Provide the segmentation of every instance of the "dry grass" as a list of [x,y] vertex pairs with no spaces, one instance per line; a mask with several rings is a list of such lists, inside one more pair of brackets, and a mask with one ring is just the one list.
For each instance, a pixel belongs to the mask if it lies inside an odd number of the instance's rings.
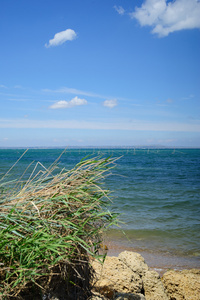
[[97,254],[101,241],[101,235],[105,229],[116,222],[116,215],[111,214],[107,209],[109,202],[109,191],[102,188],[102,183],[109,174],[115,163],[115,159],[97,157],[83,160],[70,171],[58,170],[57,161],[47,169],[39,163],[36,164],[32,173],[26,182],[23,182],[23,176],[15,182],[5,182],[6,176],[0,181],[0,187],[2,191],[0,198],[0,298],[5,299],[29,299],[31,292],[35,299],[50,299],[57,290],[70,299],[87,299],[90,295],[90,279],[92,275],[92,270],[89,263],[89,257],[104,259]]

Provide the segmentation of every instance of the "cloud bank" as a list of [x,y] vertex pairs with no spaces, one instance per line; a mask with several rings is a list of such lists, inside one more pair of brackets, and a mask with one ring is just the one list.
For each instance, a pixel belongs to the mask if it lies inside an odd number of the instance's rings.
[[55,34],[53,39],[49,40],[48,44],[44,44],[46,45],[44,46],[48,48],[54,46],[58,46],[66,42],[66,41],[70,41],[74,40],[77,36],[77,35],[74,30],[70,29],[66,29],[68,30],[62,31],[60,32]]
[[75,97],[69,101],[65,101],[65,100],[58,101],[49,107],[51,109],[57,109],[70,108],[76,106],[86,105],[87,103],[88,102],[84,99],[81,99],[76,96],[77,97]]
[[103,103],[104,106],[107,107],[112,108],[116,106],[117,104],[117,100],[115,99],[111,99],[113,100],[105,100]]
[[153,26],[152,34],[156,34],[160,37],[166,36],[170,33],[181,30],[188,29],[200,28],[200,4],[199,0],[177,0],[170,2],[165,1],[167,0],[146,0],[141,7],[137,7],[133,13],[130,13],[131,18],[135,18],[139,22],[141,26]]

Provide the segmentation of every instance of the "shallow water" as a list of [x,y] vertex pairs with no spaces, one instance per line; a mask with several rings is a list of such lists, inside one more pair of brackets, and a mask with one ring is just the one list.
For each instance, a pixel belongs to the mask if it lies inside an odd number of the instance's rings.
[[[102,152],[105,156],[121,157],[117,162],[117,166],[113,171],[113,175],[106,179],[106,186],[112,190],[112,204],[110,210],[121,213],[120,220],[123,222],[120,229],[114,227],[108,234],[109,239],[112,243],[111,249],[114,253],[120,249],[130,249],[144,253],[152,260],[153,255],[157,256],[157,261],[161,266],[163,261],[169,265],[177,266],[186,265],[193,267],[200,267],[200,149],[152,149],[148,150],[142,149],[79,149],[69,149],[63,155],[60,160],[60,167],[72,168],[77,163],[84,157],[89,154],[95,155]],[[32,161],[39,161],[47,167],[56,160],[63,150],[57,149],[30,149],[12,171],[13,177],[19,176]],[[0,176],[6,172],[20,156],[24,150],[20,149],[0,149]]]

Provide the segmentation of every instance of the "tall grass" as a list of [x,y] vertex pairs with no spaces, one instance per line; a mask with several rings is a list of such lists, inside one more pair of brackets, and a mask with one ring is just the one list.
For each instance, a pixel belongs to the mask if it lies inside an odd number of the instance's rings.
[[7,182],[7,175],[0,180],[0,187],[1,191],[0,198],[0,299],[49,299],[51,295],[61,291],[67,299],[87,299],[90,295],[90,280],[92,273],[89,261],[91,257],[103,259],[103,255],[99,256],[99,250],[103,231],[116,222],[116,215],[110,213],[107,208],[109,201],[109,191],[103,188],[103,182],[110,173],[115,164],[115,159],[99,157],[95,158],[87,158],[79,163],[71,170],[59,169],[56,161],[48,169],[37,162],[28,180],[23,183],[23,176],[12,182]]

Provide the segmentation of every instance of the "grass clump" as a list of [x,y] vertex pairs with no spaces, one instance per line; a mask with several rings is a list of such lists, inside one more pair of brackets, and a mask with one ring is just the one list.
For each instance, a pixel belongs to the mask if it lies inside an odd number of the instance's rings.
[[63,299],[87,299],[90,295],[90,282],[92,271],[89,261],[91,257],[102,258],[98,251],[100,247],[102,233],[108,227],[116,222],[116,215],[110,213],[107,209],[109,191],[102,187],[103,180],[109,175],[115,163],[115,159],[99,157],[95,158],[88,158],[80,162],[70,172],[64,169],[59,170],[56,162],[47,169],[37,162],[28,180],[24,182],[20,179],[13,182],[5,182],[6,176],[0,182],[1,192],[0,197],[0,299],[51,299],[52,295],[61,294]]

